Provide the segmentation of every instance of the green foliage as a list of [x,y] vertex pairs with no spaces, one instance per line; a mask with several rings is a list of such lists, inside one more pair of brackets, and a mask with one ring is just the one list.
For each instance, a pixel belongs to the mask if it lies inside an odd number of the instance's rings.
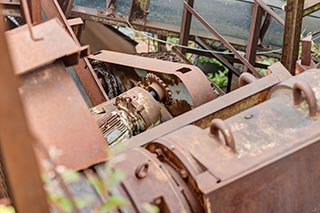
[[146,203],[142,205],[144,206],[143,207],[145,211],[145,212],[150,213],[160,213],[160,211],[158,207],[154,205],[148,204],[150,203]]
[[[270,66],[271,65],[277,62],[278,60],[279,59],[268,57],[264,57],[259,60],[257,62],[262,64]],[[267,74],[267,70],[262,68],[256,68],[258,72],[259,72],[264,76],[268,75]]]
[[314,61],[318,63],[320,63],[320,44],[318,44],[313,41],[312,42],[311,54],[312,56]]
[[0,205],[0,213],[15,213],[15,209],[11,206]]
[[[47,192],[48,196],[49,202],[52,208],[59,212],[74,212],[75,205],[80,210],[87,206],[92,206],[93,201],[94,197],[90,193],[82,192],[78,195],[82,197],[69,197],[67,192],[63,185],[69,185],[74,184],[75,186],[79,183],[84,180],[84,173],[67,170],[65,168],[61,167],[54,168],[48,167],[47,170],[52,171],[42,175],[42,177],[45,183],[45,188]],[[100,206],[93,206],[96,212],[109,212],[117,208],[121,207],[125,207],[130,204],[127,200],[118,195],[112,195],[112,193],[116,188],[120,182],[120,181],[124,179],[125,175],[122,171],[116,170],[112,168],[112,161],[110,160],[105,164],[104,173],[104,177],[100,177],[89,172],[85,173],[85,175],[89,183],[98,193],[99,195],[109,198]]]
[[214,58],[204,57],[206,56],[200,56],[198,59],[198,63],[202,65],[209,63],[217,65],[218,69],[219,70],[215,73],[208,73],[207,76],[209,80],[221,88],[228,85],[228,79],[227,75],[228,71],[229,71],[227,67],[224,66],[221,62]]
[[219,72],[214,74],[212,73],[208,73],[207,76],[209,80],[221,88],[225,86],[227,86],[228,82],[227,72],[217,71]]

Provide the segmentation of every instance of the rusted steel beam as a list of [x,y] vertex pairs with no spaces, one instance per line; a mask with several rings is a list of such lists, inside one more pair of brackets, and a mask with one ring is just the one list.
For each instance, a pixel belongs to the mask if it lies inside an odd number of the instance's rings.
[[299,47],[301,32],[303,14],[304,0],[287,0],[286,13],[286,18],[284,34],[283,42],[282,55],[281,61],[284,66],[294,75],[295,73],[295,68],[297,59],[298,61]]
[[263,39],[270,25],[271,25],[272,17],[270,14],[267,13],[266,12],[264,21],[261,27],[260,34],[260,41],[262,42]]
[[81,18],[75,18],[71,19],[68,19],[67,21],[69,25],[72,29],[76,36],[78,40],[80,40],[82,32],[84,22],[83,22]]
[[313,68],[317,68],[317,64],[312,60],[311,50],[312,46],[311,41],[312,41],[312,37],[311,35],[304,38],[302,39],[301,44],[302,42],[301,59],[297,61],[296,66],[296,74],[299,74],[305,71]]
[[235,56],[239,58],[239,59],[244,65],[248,67],[248,68],[252,73],[258,77],[262,77],[262,75],[245,59],[229,42],[220,34],[205,20],[201,17],[199,13],[198,13],[191,7],[185,2],[184,4],[184,8],[188,10],[199,22],[203,25],[216,37],[217,37],[220,42],[232,52]]
[[30,11],[32,22],[32,23],[36,24],[34,23],[40,23],[42,19],[41,14],[41,0],[27,0]]
[[18,83],[14,73],[13,67],[9,56],[9,52],[4,34],[4,29],[3,22],[0,21],[0,62],[1,66],[0,79],[0,86],[1,90],[0,101],[0,133],[1,141],[0,145],[1,149],[1,159],[4,164],[5,174],[8,181],[13,202],[17,212],[35,212],[42,213],[49,212],[46,195],[43,188],[43,184],[40,177],[40,172],[33,148],[35,140],[30,131],[27,123],[19,93],[18,92]]
[[186,55],[182,53],[179,49],[174,46],[173,45],[172,49],[184,62],[185,63],[189,65],[193,65],[189,59],[185,56]]
[[254,3],[252,11],[252,16],[250,30],[248,39],[248,43],[246,53],[246,58],[249,62],[251,64],[255,64],[256,60],[256,56],[257,48],[260,36],[260,33],[263,15],[263,11],[262,7],[260,7],[258,3]]
[[[104,101],[109,100],[99,81],[94,71],[87,58],[82,58],[84,59],[80,59],[78,65],[74,65],[74,69],[78,77],[88,96],[93,106],[97,105],[104,102]],[[80,44],[76,36],[67,22],[67,20],[62,11],[57,0],[41,0],[42,8],[45,14],[48,19],[56,17],[62,22],[64,26],[76,43],[80,46]]]
[[310,66],[312,60],[311,51],[312,45],[311,40],[312,42],[312,36],[309,36],[301,40],[302,45],[301,60],[301,64],[305,66]]
[[320,1],[318,0],[305,0],[304,7],[303,17],[304,16],[306,16],[320,9]]
[[[190,38],[190,32],[192,20],[192,15],[185,7],[183,10],[181,25],[180,33],[180,37],[179,44],[181,45],[188,46],[189,36]],[[184,3],[187,4],[191,7],[193,8],[194,2],[194,0],[188,0]],[[186,49],[182,48],[181,51],[184,55],[186,53]]]
[[269,14],[279,23],[283,26],[285,26],[285,22],[282,17],[281,17],[276,13],[266,4],[261,0],[255,0],[255,3],[259,4],[260,7]]

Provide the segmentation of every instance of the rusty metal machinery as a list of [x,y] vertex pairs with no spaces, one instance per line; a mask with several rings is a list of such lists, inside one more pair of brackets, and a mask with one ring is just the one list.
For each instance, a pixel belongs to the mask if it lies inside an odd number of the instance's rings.
[[[269,94],[269,100],[225,120],[214,119],[209,128],[202,129],[193,125],[186,126],[165,136],[148,143],[143,147],[137,147],[126,151],[116,156],[113,167],[125,171],[127,175],[114,193],[120,194],[128,199],[132,205],[128,208],[133,212],[144,212],[143,205],[149,203],[158,206],[161,212],[316,212],[319,208],[320,192],[319,177],[320,179],[319,162],[320,138],[317,130],[320,124],[319,120],[320,88],[318,83],[320,79],[319,70],[314,69],[306,72],[274,87]],[[104,165],[96,165],[94,170],[100,178],[103,171]]]
[[[108,79],[109,82],[101,85],[107,85],[106,91],[111,97],[126,89],[127,91],[111,100],[92,108],[91,110],[106,140],[109,145],[114,145],[126,139],[136,135],[152,127],[169,120],[215,98],[216,96],[207,78],[198,68],[188,65],[163,61],[124,54],[107,51],[104,51],[89,57],[98,75],[105,72],[103,79]],[[195,85],[202,85],[202,88],[195,87]]]
[[161,113],[160,105],[149,92],[139,87],[136,87],[110,101],[103,106],[102,107],[103,113],[99,114],[101,112],[97,111],[97,107],[93,108],[93,113],[98,113],[97,117],[97,122],[101,131],[105,138],[108,144],[111,146],[127,138],[129,138],[142,132],[151,127],[160,123]]

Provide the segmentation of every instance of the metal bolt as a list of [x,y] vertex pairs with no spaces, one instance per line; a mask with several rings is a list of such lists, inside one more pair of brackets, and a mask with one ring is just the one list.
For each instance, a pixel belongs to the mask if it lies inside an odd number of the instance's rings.
[[135,173],[135,174],[138,179],[142,179],[146,177],[148,172],[149,167],[149,163],[147,162],[145,163],[144,163],[136,168]]
[[188,177],[187,171],[183,169],[181,170],[180,171],[180,176],[184,179]]
[[246,115],[245,118],[245,119],[249,119],[248,120],[254,117],[252,114],[248,114],[250,115]]

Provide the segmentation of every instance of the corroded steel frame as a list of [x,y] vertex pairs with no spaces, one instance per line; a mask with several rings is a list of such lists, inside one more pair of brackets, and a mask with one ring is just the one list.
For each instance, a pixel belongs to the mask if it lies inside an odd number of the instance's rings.
[[[46,196],[40,176],[40,172],[33,148],[35,141],[35,139],[31,133],[25,116],[24,111],[18,90],[18,83],[14,73],[9,51],[4,34],[4,23],[0,20],[0,63],[2,68],[0,75],[0,86],[2,92],[0,96],[0,129],[1,141],[0,145],[1,149],[1,160],[4,164],[5,175],[9,184],[9,190],[11,193],[15,207],[18,212],[33,212],[42,213],[49,212]],[[35,200],[37,204],[34,205]]]

